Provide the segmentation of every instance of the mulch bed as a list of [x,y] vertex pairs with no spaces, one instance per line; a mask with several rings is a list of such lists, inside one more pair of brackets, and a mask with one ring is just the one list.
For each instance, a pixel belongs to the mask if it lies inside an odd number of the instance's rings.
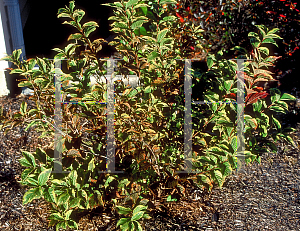
[[[145,221],[144,230],[270,230],[300,230],[300,161],[299,150],[282,144],[278,142],[278,153],[266,153],[262,155],[262,164],[255,163],[243,169],[246,171],[229,176],[222,189],[214,188],[211,193],[193,188],[188,189],[187,197],[178,202],[163,203],[155,210],[151,212],[152,219]],[[45,146],[49,144],[46,139],[38,139],[38,133],[33,130],[24,131],[21,127],[12,129],[5,135],[0,131],[0,230],[55,230],[48,227],[49,205],[41,199],[26,205],[22,205],[22,196],[27,190],[18,183],[22,169],[18,161],[21,156],[21,148],[33,152],[37,146]],[[116,230],[117,218],[113,210],[107,208],[103,211],[98,209],[86,214],[82,214],[79,224],[79,230]],[[4,105],[5,110],[11,108],[12,112],[18,111],[22,100],[26,100],[28,107],[34,107],[34,103],[27,96],[14,98],[0,97],[0,105]],[[300,124],[298,124],[294,137],[298,145],[300,144]]]

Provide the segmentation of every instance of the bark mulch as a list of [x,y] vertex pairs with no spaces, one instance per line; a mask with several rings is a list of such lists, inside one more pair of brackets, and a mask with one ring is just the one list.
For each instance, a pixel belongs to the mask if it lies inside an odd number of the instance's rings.
[[[263,153],[261,164],[255,163],[245,167],[243,172],[229,176],[222,189],[214,188],[211,193],[193,188],[188,189],[187,197],[178,202],[162,203],[158,209],[150,211],[152,218],[145,221],[144,230],[246,230],[300,230],[300,161],[299,150],[278,142],[278,153]],[[21,156],[21,149],[33,152],[37,146],[43,147],[49,144],[46,139],[37,139],[39,134],[33,130],[25,131],[19,127],[9,130],[6,136],[0,131],[0,230],[54,230],[53,226],[49,229],[47,218],[49,214],[49,205],[41,199],[26,205],[22,205],[22,196],[27,190],[18,183],[22,169],[18,161]],[[114,211],[108,209],[96,209],[89,213],[82,214],[79,224],[79,230],[117,230],[115,226],[117,221]],[[4,105],[5,110],[11,108],[12,112],[19,110],[22,100],[26,100],[28,107],[34,107],[34,103],[27,96],[14,98],[0,97],[0,105]],[[298,123],[294,138],[298,146],[300,145],[300,124]]]

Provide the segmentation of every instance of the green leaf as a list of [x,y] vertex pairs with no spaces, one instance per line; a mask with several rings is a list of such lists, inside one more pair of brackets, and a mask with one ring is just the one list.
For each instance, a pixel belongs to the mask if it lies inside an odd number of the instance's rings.
[[285,113],[285,109],[279,106],[272,105],[270,108],[270,110],[277,111],[275,112]]
[[19,60],[20,58],[20,54],[21,56],[22,50],[20,49],[13,51],[12,55],[14,59],[15,60]]
[[265,38],[279,39],[284,39],[279,36],[280,35],[274,34],[268,34],[270,35],[266,35]]
[[269,125],[269,120],[270,120],[268,115],[267,115],[264,113],[260,113],[261,118],[262,116],[261,120],[268,125]]
[[287,127],[282,130],[286,133],[288,133],[298,131],[294,128],[290,127]]
[[84,35],[87,37],[94,31],[96,30],[96,27],[90,26],[92,27],[88,27],[84,28]]
[[137,205],[133,211],[133,214],[138,213],[136,212],[143,211],[144,209],[144,213],[147,208],[147,206],[142,205],[138,205],[138,207]]
[[237,136],[235,136],[233,137],[232,138],[230,141],[231,146],[235,153],[237,150]]
[[262,106],[262,104],[261,100],[258,100],[258,101],[253,104],[252,104],[254,108],[254,111],[258,111],[257,112],[261,110]]
[[88,165],[88,169],[89,171],[93,171],[95,169],[95,165],[94,160],[96,159],[92,158]]
[[72,16],[68,13],[59,13],[57,17],[58,18],[64,17],[68,18],[72,18]]
[[128,29],[128,27],[125,23],[119,22],[114,22],[112,25],[112,26],[123,29]]
[[148,8],[146,7],[140,7],[140,8],[145,16],[146,16],[148,12]]
[[24,205],[31,202],[32,200],[41,198],[42,194],[40,193],[42,192],[40,187],[36,187],[38,188],[34,188],[30,189],[24,194],[23,199],[23,205]]
[[155,51],[154,51],[150,53],[147,58],[148,62],[155,59],[155,58],[159,56],[159,54]]
[[272,142],[267,142],[266,145],[270,148],[273,153],[277,153],[277,146]]
[[131,220],[131,221],[135,221],[138,220],[143,217],[143,216],[145,212],[146,211],[138,211],[140,212],[133,213]]
[[290,136],[286,135],[285,138],[286,142],[287,141],[295,147],[297,148],[297,146],[294,142],[292,138]]
[[129,0],[126,4],[126,10],[129,6],[130,8],[133,4],[134,5],[140,1],[138,0]]
[[223,176],[229,176],[232,171],[232,168],[229,162],[225,162],[222,164],[223,166],[222,172]]
[[281,125],[279,121],[274,117],[273,116],[272,114],[272,119],[274,123],[278,129],[281,129]]
[[281,29],[277,28],[273,28],[275,29],[271,29],[267,34],[274,34]]
[[296,100],[296,96],[295,98],[294,96],[287,93],[285,93],[281,96],[280,100]]
[[85,12],[83,10],[79,9],[78,9],[74,11],[74,15],[72,16],[74,16],[77,23],[79,24],[81,20],[85,14]]
[[38,181],[35,179],[31,177],[35,177],[35,175],[29,175],[27,179],[28,184],[31,186],[38,186]]
[[175,0],[162,0],[161,2],[160,0],[160,5],[167,4],[175,4],[178,2]]
[[47,71],[46,68],[46,64],[44,60],[40,58],[37,57],[37,63],[39,67],[40,70],[44,73],[48,72]]
[[135,228],[137,231],[143,231],[142,227],[140,223],[136,221],[133,221]]
[[68,37],[67,41],[68,39],[68,41],[74,39],[75,40],[79,40],[83,38],[83,35],[79,33],[74,33],[76,34],[72,34]]
[[129,231],[134,231],[135,229],[134,221],[130,221],[128,224]]
[[223,180],[223,176],[221,172],[218,170],[214,170],[213,172],[215,177],[217,180],[218,186],[221,188],[224,182]]
[[268,134],[267,127],[265,125],[261,125],[262,130],[263,129],[262,133],[262,137],[266,137]]
[[146,36],[147,36],[147,32],[145,28],[146,27],[140,27],[140,34]]
[[59,213],[52,213],[49,217],[49,219],[54,220],[63,221],[64,220],[63,216]]
[[38,159],[41,163],[46,164],[47,162],[47,158],[46,154],[47,155],[45,151],[38,147],[36,150],[36,153],[33,154],[37,160]]
[[32,167],[36,167],[35,159],[33,155],[29,152],[25,151],[22,151],[23,156],[25,157],[28,162]]
[[249,37],[259,38],[259,35],[255,32],[249,32],[248,34],[248,38]]
[[[145,213],[143,217],[145,219],[150,219],[151,217],[152,216],[148,216],[150,215]],[[174,199],[175,199],[175,198],[174,197]]]
[[276,105],[278,105],[286,110],[288,110],[288,104],[286,102],[282,101],[278,101],[277,100]]
[[231,88],[233,84],[233,80],[225,80],[227,81],[223,81],[225,82],[223,83],[226,90],[227,91],[229,91]]
[[20,74],[26,72],[24,70],[20,69],[13,69],[15,70],[11,70],[10,74]]
[[2,58],[1,57],[0,61],[3,60],[4,61],[13,62],[14,61],[12,57],[13,56],[6,56]]
[[259,30],[262,36],[264,37],[266,34],[267,30],[266,26],[262,25],[255,25]]
[[157,36],[157,41],[159,44],[162,40],[162,38],[163,40],[166,34],[169,30],[170,29],[165,29],[161,31],[160,31]]
[[77,46],[76,44],[70,43],[69,46],[68,44],[66,48],[65,46],[65,52],[67,56],[69,56],[74,53]]
[[[22,181],[26,181],[27,177],[36,169],[33,168],[28,168],[26,169],[22,172],[21,177]],[[22,159],[27,160],[25,158]]]
[[144,90],[145,93],[151,93],[153,89],[152,88],[151,86],[147,86]]
[[93,26],[94,27],[99,27],[99,25],[94,21],[90,21],[85,23],[84,23],[82,27],[84,28]]
[[76,185],[78,175],[76,170],[72,170],[69,174],[68,176],[70,184],[71,185],[75,186],[75,183]]
[[86,202],[88,198],[88,196],[85,190],[82,190],[81,193],[82,196],[85,200]]
[[278,46],[274,39],[270,38],[267,38],[263,40],[262,43],[270,43],[278,47]]
[[130,119],[131,118],[128,114],[124,113],[122,113],[121,116],[123,119]]
[[80,203],[80,198],[76,197],[77,198],[72,198],[70,201],[69,206],[70,208],[74,208],[79,207]]
[[173,200],[171,195],[169,195],[166,200],[167,202],[176,201],[178,200],[175,198],[173,198]]
[[163,18],[163,21],[175,21],[176,19],[177,18],[173,15],[169,16],[167,16]]
[[61,222],[60,221],[57,225],[56,223],[56,231],[59,231],[60,229],[60,228],[64,230],[65,228],[66,230],[67,222],[65,221]]
[[239,51],[243,54],[247,54],[248,53],[246,49],[242,47],[238,46],[236,46],[230,49],[231,50],[235,50]]
[[144,7],[149,7],[149,5],[145,4],[138,4],[134,6],[133,9]]
[[211,183],[211,181],[209,177],[205,175],[202,174],[198,176],[199,179],[205,184],[206,184],[210,185]]
[[64,192],[66,193],[61,194],[59,198],[58,199],[58,205],[60,205],[67,204],[70,198],[70,194],[69,196],[68,192]]
[[124,214],[125,215],[130,213],[131,212],[133,211],[129,208],[128,208],[121,206],[116,206],[117,210],[119,214]]
[[213,65],[214,63],[214,58],[215,60],[214,56],[208,56],[207,59],[207,65],[209,70]]
[[73,211],[72,209],[70,210],[69,210],[63,214],[65,215],[64,218],[65,216],[65,220],[69,220],[70,217]]
[[44,196],[45,200],[47,200],[49,202],[53,203],[57,203],[57,199],[54,188],[50,187],[47,189],[46,188],[44,192]]
[[71,220],[69,220],[68,222],[67,220],[67,225],[74,230],[78,230],[78,225],[75,221]]
[[250,39],[250,43],[251,43],[253,47],[257,48],[261,42],[259,38],[255,37],[253,37]]
[[24,157],[22,158],[21,158],[18,160],[21,165],[25,167],[32,167],[31,163]]
[[41,186],[45,185],[49,178],[51,173],[52,169],[46,169],[40,173],[38,179],[38,184]]
[[135,21],[131,26],[131,29],[135,30],[137,28],[141,27],[143,24],[144,23],[148,21],[144,20],[137,20],[139,21]]
[[130,222],[132,220],[129,218],[122,218],[117,222],[117,226],[115,227],[122,226],[125,224]]
[[258,47],[258,50],[268,56],[269,54],[269,49],[266,47]]
[[70,1],[69,4],[69,6],[70,12],[74,12],[75,4],[75,2],[74,1]]
[[28,65],[28,70],[32,70],[36,64],[36,59],[31,59],[28,61],[27,59]]
[[258,124],[255,118],[253,118],[249,115],[244,115],[244,118],[248,125],[252,126],[251,127],[256,129],[258,125]]

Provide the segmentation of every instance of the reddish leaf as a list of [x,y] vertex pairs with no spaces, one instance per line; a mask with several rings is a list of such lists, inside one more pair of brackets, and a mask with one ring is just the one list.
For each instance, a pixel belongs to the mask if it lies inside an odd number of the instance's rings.
[[228,94],[222,97],[226,98],[229,98],[236,99],[236,94],[235,93],[231,93],[229,94]]
[[247,87],[246,92],[247,90],[247,95],[254,93],[257,93],[256,89],[248,89]]
[[209,18],[212,14],[211,12],[205,21],[207,22],[209,19]]
[[178,13],[176,11],[176,15],[178,18],[182,18],[182,16]]
[[256,103],[258,99],[266,98],[268,95],[269,94],[265,92],[261,92],[259,93],[255,93],[248,95],[247,96],[245,100],[246,104],[246,105]]
[[264,89],[261,87],[255,87],[254,89],[258,91],[259,92],[260,92]]

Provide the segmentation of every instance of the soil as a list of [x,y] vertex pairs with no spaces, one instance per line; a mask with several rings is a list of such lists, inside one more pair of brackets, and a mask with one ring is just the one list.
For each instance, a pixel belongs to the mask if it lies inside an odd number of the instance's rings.
[[[160,203],[157,209],[152,209],[150,214],[152,218],[143,222],[144,230],[249,230],[300,230],[300,162],[299,149],[277,142],[278,153],[263,153],[261,164],[255,162],[249,166],[245,166],[244,171],[228,177],[222,189],[215,188],[210,192],[191,187],[187,189],[187,197],[177,202]],[[34,151],[37,146],[43,147],[49,144],[49,138],[38,139],[39,134],[33,130],[25,131],[21,126],[9,130],[6,136],[1,130],[0,137],[0,230],[56,230],[52,227],[48,227],[49,205],[42,200],[36,200],[26,205],[22,205],[22,198],[27,189],[18,183],[22,169],[18,161],[21,156],[21,150]],[[79,223],[79,230],[116,230],[117,215],[111,208],[99,208],[81,215]],[[28,100],[28,96],[19,96],[15,98],[0,97],[0,105],[4,105],[4,110],[18,111],[23,100],[27,101],[29,109],[34,107],[34,102]],[[293,138],[299,148],[300,142],[300,124],[297,119],[298,108],[291,109],[292,114],[281,119],[297,129],[293,134]]]

